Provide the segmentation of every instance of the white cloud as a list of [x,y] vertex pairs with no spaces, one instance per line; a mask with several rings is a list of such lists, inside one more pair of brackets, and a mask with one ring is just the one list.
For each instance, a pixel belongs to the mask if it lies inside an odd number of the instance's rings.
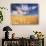
[[36,6],[32,6],[32,10],[36,9],[38,7]]
[[28,6],[26,5],[22,5],[22,10],[29,10]]

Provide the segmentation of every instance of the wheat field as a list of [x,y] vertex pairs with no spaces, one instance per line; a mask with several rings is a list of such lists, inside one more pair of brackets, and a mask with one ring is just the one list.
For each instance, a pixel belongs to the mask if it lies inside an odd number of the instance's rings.
[[14,24],[38,24],[38,16],[19,16],[11,15],[11,23]]

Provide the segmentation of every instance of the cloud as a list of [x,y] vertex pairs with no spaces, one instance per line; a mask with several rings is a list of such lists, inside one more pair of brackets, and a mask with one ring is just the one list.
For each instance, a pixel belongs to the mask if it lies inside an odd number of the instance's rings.
[[28,6],[26,5],[22,5],[22,10],[26,10],[24,11],[29,10]]
[[38,6],[32,6],[32,10],[35,10],[37,7]]

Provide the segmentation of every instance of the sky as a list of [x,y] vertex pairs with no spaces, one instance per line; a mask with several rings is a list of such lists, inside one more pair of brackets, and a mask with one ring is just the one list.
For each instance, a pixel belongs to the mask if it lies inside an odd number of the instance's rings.
[[14,12],[16,14],[27,15],[38,15],[38,8],[39,10],[38,4],[11,4],[11,11],[14,15]]

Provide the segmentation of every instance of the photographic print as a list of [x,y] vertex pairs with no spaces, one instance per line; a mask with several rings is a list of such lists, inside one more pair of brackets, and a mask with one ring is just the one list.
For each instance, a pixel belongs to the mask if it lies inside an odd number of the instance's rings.
[[11,23],[14,24],[38,24],[39,23],[38,20],[39,19],[38,12],[38,4],[21,4],[23,3],[20,4],[16,3],[18,4],[11,4]]

